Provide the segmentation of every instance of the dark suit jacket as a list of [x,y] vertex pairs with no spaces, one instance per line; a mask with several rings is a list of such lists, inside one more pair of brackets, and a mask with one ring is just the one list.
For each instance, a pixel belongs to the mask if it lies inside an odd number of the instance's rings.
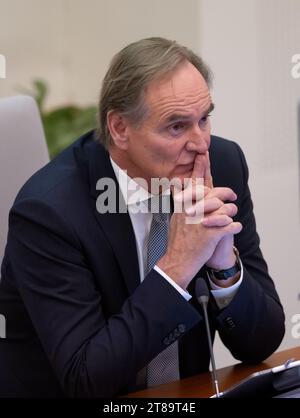
[[[201,310],[194,298],[189,303],[163,278],[153,269],[140,284],[139,270],[134,233],[128,214],[99,214],[96,210],[96,181],[103,176],[115,178],[108,154],[93,137],[93,133],[88,133],[38,172],[25,184],[19,193],[10,212],[8,241],[2,268],[2,279],[0,287],[0,313],[6,317],[6,339],[0,339],[0,396],[36,397],[40,396],[109,397],[135,389],[136,374],[159,352],[179,337],[181,378],[208,370],[209,354]],[[210,324],[213,335],[217,329],[223,342],[237,359],[247,362],[258,362],[269,356],[278,346],[284,334],[284,314],[278,297],[259,248],[259,243],[247,181],[248,175],[245,159],[237,144],[213,136],[210,151],[213,178],[215,186],[229,186],[237,193],[239,212],[236,218],[245,226],[234,242],[239,249],[244,267],[244,280],[230,305],[220,312],[210,298]],[[193,294],[195,285],[193,280],[188,290]]]

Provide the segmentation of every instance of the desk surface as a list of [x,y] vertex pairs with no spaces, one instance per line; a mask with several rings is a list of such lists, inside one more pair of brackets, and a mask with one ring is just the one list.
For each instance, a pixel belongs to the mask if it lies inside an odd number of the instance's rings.
[[[207,372],[189,378],[163,385],[157,386],[153,388],[132,393],[126,396],[128,397],[137,398],[193,398],[202,398],[209,397],[214,394],[211,373]],[[262,363],[252,366],[241,364],[231,366],[220,369],[217,372],[220,392],[227,389],[252,373],[277,366],[284,363],[290,359],[300,360],[300,346],[295,348],[290,349],[275,353]]]

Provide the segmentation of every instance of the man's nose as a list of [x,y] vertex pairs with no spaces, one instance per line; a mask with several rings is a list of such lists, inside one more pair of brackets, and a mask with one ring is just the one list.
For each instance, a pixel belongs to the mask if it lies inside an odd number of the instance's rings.
[[201,154],[205,153],[209,150],[210,134],[207,132],[203,132],[200,127],[197,128],[192,131],[194,132],[190,132],[190,139],[187,141],[186,148],[189,151],[195,152]]

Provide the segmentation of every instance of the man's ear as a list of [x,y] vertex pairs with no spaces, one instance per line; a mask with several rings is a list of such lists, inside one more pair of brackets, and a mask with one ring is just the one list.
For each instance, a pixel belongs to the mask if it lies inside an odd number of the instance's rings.
[[114,110],[110,110],[107,114],[107,125],[110,132],[111,137],[115,146],[123,150],[127,150],[128,144],[128,133],[127,131],[128,123],[127,119],[118,112]]

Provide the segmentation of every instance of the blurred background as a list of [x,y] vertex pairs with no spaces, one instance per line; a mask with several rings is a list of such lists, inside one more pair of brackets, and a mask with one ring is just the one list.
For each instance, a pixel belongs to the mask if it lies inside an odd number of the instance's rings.
[[[214,71],[214,84],[212,94],[216,107],[212,117],[213,133],[234,140],[240,144],[246,155],[250,171],[250,183],[262,249],[286,312],[286,335],[280,349],[300,345],[300,336],[293,331],[293,316],[300,314],[299,153],[300,131],[300,77],[292,77],[292,57],[300,52],[300,0],[294,0],[150,0],[0,0],[0,52],[6,59],[6,78],[0,78],[0,98],[30,91],[39,101],[51,157],[56,154],[82,133],[95,126],[96,108],[101,82],[113,54],[130,42],[147,36],[161,36],[176,40],[198,52]],[[216,346],[217,368],[236,362],[217,339]]]

